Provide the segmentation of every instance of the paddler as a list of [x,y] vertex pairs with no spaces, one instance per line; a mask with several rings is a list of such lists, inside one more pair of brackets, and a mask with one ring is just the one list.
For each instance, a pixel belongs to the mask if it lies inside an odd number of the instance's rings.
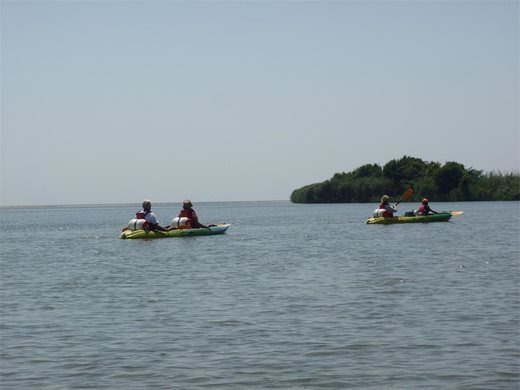
[[427,198],[423,198],[421,204],[418,209],[417,208],[416,214],[421,215],[427,215],[431,213],[432,214],[437,214],[437,212],[431,209],[429,205],[429,201]]
[[178,218],[186,217],[188,220],[188,224],[189,228],[207,228],[209,227],[199,222],[198,217],[196,213],[193,209],[193,205],[191,201],[192,200],[187,199],[182,202],[182,209],[179,214]]
[[388,218],[392,218],[394,213],[394,212],[398,212],[395,206],[393,207],[389,204],[390,198],[388,195],[383,195],[381,199],[381,203],[379,207],[380,211],[381,209],[385,210],[382,215],[383,217]]
[[136,213],[136,219],[145,219],[148,224],[148,229],[154,231],[169,231],[169,229],[161,226],[156,216],[151,210],[151,203],[149,199],[145,199],[142,204],[142,211]]

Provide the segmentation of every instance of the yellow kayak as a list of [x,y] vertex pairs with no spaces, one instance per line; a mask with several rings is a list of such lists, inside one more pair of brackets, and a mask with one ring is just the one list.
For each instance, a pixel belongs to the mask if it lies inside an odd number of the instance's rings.
[[125,230],[120,234],[119,238],[124,239],[150,239],[163,238],[180,237],[197,236],[216,235],[225,233],[230,226],[230,224],[218,224],[206,228],[184,229],[173,229],[167,232],[155,231],[150,231],[141,229],[133,230]]

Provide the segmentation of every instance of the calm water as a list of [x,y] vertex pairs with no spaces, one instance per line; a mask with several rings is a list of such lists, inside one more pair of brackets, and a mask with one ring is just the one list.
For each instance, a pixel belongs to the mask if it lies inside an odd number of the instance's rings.
[[[366,204],[324,205],[295,205],[287,202],[202,203],[195,206],[203,223],[232,222],[226,235],[155,240],[118,240],[117,235],[140,205],[1,209],[1,224],[0,389],[242,389],[247,388],[316,389],[518,389],[520,385],[520,203],[514,202],[431,204],[437,210],[464,210],[465,214],[445,223],[380,226],[363,224],[376,205]],[[179,205],[153,205],[161,223],[166,224],[178,211]],[[414,205],[402,204],[401,213]]]

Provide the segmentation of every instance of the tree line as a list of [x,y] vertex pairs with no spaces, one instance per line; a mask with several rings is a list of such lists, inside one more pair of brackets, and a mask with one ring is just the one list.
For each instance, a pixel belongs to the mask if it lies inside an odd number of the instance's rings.
[[436,162],[428,162],[421,159],[404,155],[401,159],[391,160],[382,167],[378,164],[366,164],[350,172],[337,173],[330,179],[323,182],[307,185],[293,191],[289,200],[295,203],[353,203],[378,202],[383,194],[387,194],[395,200],[399,200],[404,191],[408,188],[413,188],[413,194],[408,201],[419,201],[424,197],[436,202],[441,201],[503,201],[520,200],[520,176],[518,172],[503,173],[499,172],[485,172],[471,168],[467,169],[464,165],[457,162],[447,162],[443,164]]

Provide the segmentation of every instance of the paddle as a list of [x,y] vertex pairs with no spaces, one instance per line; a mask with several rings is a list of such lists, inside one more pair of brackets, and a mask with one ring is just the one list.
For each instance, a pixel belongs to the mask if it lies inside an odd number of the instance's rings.
[[458,216],[463,214],[465,212],[463,211],[450,211],[450,214],[453,216]]
[[401,197],[401,199],[394,205],[396,206],[403,201],[407,200],[412,194],[413,193],[413,189],[411,187],[404,191]]

